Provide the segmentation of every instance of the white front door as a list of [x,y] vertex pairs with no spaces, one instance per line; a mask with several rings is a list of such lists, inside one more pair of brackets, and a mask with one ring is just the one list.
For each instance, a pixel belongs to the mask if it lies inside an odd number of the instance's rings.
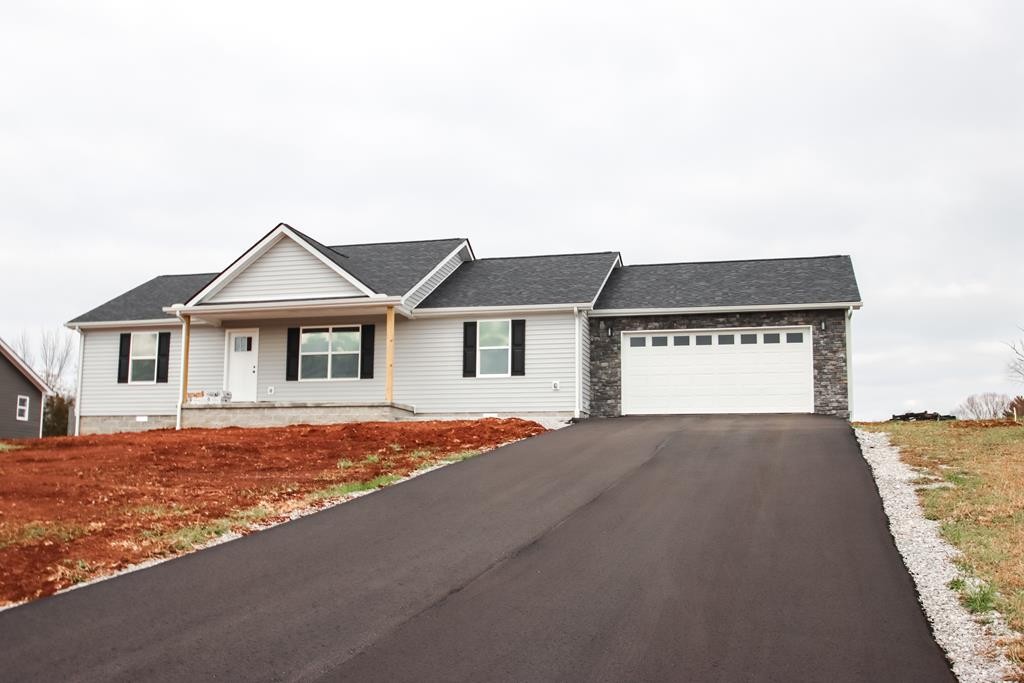
[[810,327],[769,327],[750,329],[725,329],[629,332],[622,335],[622,414],[763,413],[813,413],[813,353]]
[[253,402],[257,399],[258,341],[258,329],[247,330],[228,330],[227,371],[227,389],[231,394],[231,401],[236,402]]

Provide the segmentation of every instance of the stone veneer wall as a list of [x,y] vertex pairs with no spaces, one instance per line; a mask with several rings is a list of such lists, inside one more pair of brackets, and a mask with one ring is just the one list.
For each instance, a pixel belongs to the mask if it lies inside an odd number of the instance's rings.
[[[849,418],[846,342],[846,309],[831,310],[717,314],[630,316],[602,318],[591,316],[590,321],[592,397],[591,414],[600,418],[621,415],[620,333],[623,331],[812,325],[814,402],[815,413]],[[613,332],[608,335],[609,326]]]

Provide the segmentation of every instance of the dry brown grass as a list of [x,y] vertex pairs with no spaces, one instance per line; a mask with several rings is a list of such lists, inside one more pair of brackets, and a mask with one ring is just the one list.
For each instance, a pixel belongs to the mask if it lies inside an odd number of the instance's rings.
[[[1010,627],[1024,632],[1024,427],[1010,422],[961,422],[876,423],[857,425],[865,430],[889,432],[893,443],[900,447],[905,462],[926,472],[933,481],[943,480],[952,486],[917,490],[926,516],[940,522],[944,538],[964,553],[958,562],[964,572],[982,579],[995,589],[994,607],[1004,614]],[[1024,642],[1018,640],[1007,644],[1007,653],[1019,666],[1024,665]]]

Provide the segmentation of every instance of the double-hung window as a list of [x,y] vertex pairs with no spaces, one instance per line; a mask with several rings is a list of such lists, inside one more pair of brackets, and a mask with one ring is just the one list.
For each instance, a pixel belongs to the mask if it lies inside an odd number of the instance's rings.
[[131,334],[129,383],[155,383],[157,371],[158,341],[158,332],[137,332]]
[[479,322],[477,327],[478,333],[477,347],[478,351],[478,376],[510,376],[511,366],[511,320],[488,320]]
[[28,421],[29,417],[30,396],[19,395],[17,396],[16,413],[16,420],[21,421]]
[[301,329],[299,351],[299,381],[309,381],[359,378],[361,339],[361,326],[345,326],[343,327],[314,327]]

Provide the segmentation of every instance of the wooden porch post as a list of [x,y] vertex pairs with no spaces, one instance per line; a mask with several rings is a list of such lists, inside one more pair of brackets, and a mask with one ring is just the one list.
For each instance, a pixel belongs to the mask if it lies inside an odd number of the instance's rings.
[[182,370],[181,393],[180,401],[183,406],[186,402],[188,387],[190,343],[191,319],[191,315],[183,315],[184,325],[182,359]]
[[386,306],[386,364],[385,387],[385,401],[389,403],[393,401],[393,376],[395,329],[395,315],[394,306]]

